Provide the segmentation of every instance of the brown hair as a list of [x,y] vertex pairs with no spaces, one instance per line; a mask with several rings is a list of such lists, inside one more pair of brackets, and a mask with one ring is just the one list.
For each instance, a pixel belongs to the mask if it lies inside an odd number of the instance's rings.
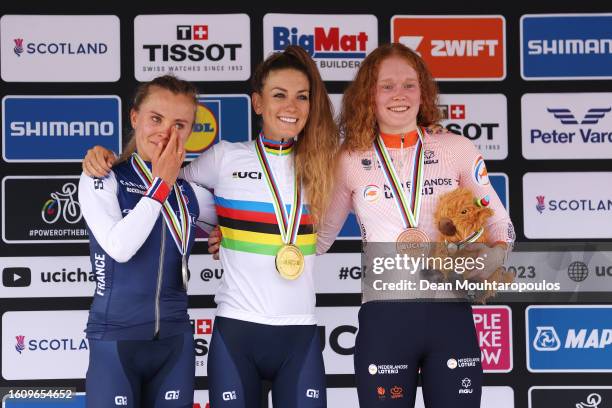
[[[153,87],[164,89],[169,91],[176,95],[185,95],[193,99],[194,107],[194,118],[195,116],[195,108],[198,103],[197,99],[198,89],[191,83],[187,81],[179,79],[172,75],[164,75],[155,78],[151,81],[140,84],[137,88],[134,97],[132,105],[132,109],[138,111],[142,103],[149,95]],[[136,149],[136,140],[133,129],[130,134],[128,143],[124,147],[122,153],[116,163],[122,162],[128,159]]]
[[309,115],[304,128],[298,138],[295,149],[295,166],[298,177],[302,182],[307,194],[311,216],[315,225],[320,221],[328,205],[333,181],[333,172],[330,167],[337,149],[339,139],[336,125],[333,118],[331,103],[315,62],[303,48],[291,45],[283,51],[272,54],[259,65],[252,76],[251,81],[253,92],[260,93],[270,72],[286,69],[294,69],[303,73],[309,79],[310,103]]
[[344,148],[351,150],[362,150],[370,148],[379,130],[375,114],[375,104],[374,95],[380,65],[387,57],[398,56],[405,59],[417,72],[421,96],[421,101],[417,119],[417,125],[427,127],[436,123],[441,117],[437,104],[438,91],[436,83],[422,58],[409,48],[399,43],[380,45],[363,60],[353,82],[348,87],[344,93],[340,118],[340,127],[345,135]]

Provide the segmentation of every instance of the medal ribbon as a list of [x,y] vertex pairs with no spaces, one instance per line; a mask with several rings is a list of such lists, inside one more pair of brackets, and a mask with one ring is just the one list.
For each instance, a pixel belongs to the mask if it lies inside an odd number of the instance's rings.
[[401,186],[401,183],[394,165],[381,137],[378,135],[373,144],[375,152],[380,163],[386,180],[392,190],[395,202],[402,219],[405,228],[417,228],[420,215],[421,202],[422,203],[421,197],[424,180],[424,165],[423,132],[421,128],[417,127],[419,137],[415,145],[415,152],[410,167],[411,187],[410,202]]
[[285,207],[272,170],[268,161],[262,139],[261,133],[255,143],[257,155],[270,191],[278,225],[280,230],[282,240],[284,244],[295,244],[299,227],[299,223],[302,213],[302,206],[301,187],[294,170],[294,187],[293,204],[288,215]]
[[484,231],[483,227],[480,228],[480,229],[474,232],[469,236],[465,239],[455,244],[458,248],[460,248],[467,244],[472,243],[479,239],[482,235]]
[[[166,223],[171,233],[173,239],[181,255],[185,256],[187,252],[187,247],[190,239],[191,229],[191,218],[189,215],[187,207],[187,200],[180,190],[176,182],[172,188],[177,199],[180,219],[176,215],[167,199],[162,206],[162,213]],[[136,153],[133,153],[131,159],[132,166],[144,184],[148,187],[150,187],[154,179],[151,172],[140,156]]]

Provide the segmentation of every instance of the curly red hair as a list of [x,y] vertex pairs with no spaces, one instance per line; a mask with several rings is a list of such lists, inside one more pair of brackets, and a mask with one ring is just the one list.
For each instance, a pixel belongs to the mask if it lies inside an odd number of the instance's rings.
[[438,88],[431,74],[422,58],[412,50],[400,43],[392,43],[379,46],[364,59],[353,81],[348,87],[344,93],[340,118],[340,128],[345,137],[344,148],[351,150],[362,150],[371,148],[373,142],[378,132],[378,127],[375,114],[375,105],[374,94],[377,81],[379,68],[383,60],[395,56],[403,58],[414,68],[418,76],[421,95],[421,101],[416,125],[427,127],[437,123],[441,116],[437,106]]

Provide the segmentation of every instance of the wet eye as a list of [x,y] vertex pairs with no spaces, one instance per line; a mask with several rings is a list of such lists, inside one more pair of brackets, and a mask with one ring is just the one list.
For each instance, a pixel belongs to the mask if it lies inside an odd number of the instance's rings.
[[158,116],[153,116],[152,119],[153,122],[157,123],[161,123],[161,118]]

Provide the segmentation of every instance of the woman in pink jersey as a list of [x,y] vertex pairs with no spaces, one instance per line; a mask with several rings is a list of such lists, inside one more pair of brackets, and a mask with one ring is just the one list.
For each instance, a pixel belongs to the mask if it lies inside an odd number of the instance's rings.
[[[485,279],[502,264],[508,247],[514,238],[511,221],[488,179],[482,156],[469,139],[450,133],[428,134],[425,128],[438,122],[437,87],[423,60],[415,53],[401,44],[381,45],[365,58],[355,78],[344,94],[340,125],[344,132],[345,140],[337,162],[336,177],[330,209],[318,233],[318,253],[327,252],[351,210],[357,215],[364,244],[395,249],[396,242],[434,242],[439,235],[433,217],[440,195],[460,187],[467,187],[477,197],[489,196],[494,215],[488,221],[489,245],[473,246],[474,256],[485,259],[484,268],[469,275],[469,279]],[[355,368],[360,406],[364,408],[383,406],[414,407],[418,372],[421,371],[424,399],[427,408],[479,407],[482,378],[479,350],[469,302],[434,302],[432,298],[454,296],[450,293],[414,290],[392,293],[368,289],[364,280],[362,306],[359,313],[359,330],[356,341]]]

